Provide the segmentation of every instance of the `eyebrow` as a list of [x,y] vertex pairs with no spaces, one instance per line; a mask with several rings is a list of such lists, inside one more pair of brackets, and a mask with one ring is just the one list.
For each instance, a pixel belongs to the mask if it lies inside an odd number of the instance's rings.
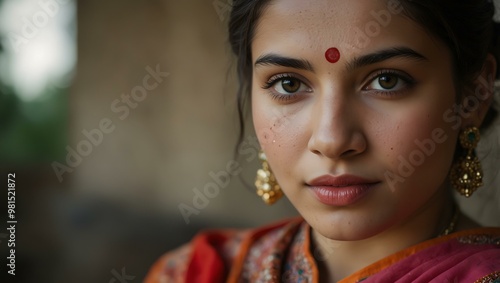
[[[356,58],[346,64],[348,72],[349,71],[365,66],[378,63],[395,58],[407,58],[419,61],[429,61],[426,57],[412,49],[407,47],[395,47],[388,49],[382,50]],[[302,59],[298,59],[282,56],[272,53],[261,56],[257,59],[254,65],[256,67],[260,65],[264,66],[269,65],[279,66],[305,70],[314,72],[314,68],[309,61]]]
[[378,63],[387,60],[395,58],[407,58],[412,59],[418,61],[429,61],[426,57],[412,49],[407,47],[396,47],[379,51],[356,58],[346,64],[347,70],[351,71],[358,68],[369,65]]
[[254,65],[256,67],[260,65],[272,65],[292,68],[305,70],[309,71],[314,72],[314,69],[312,65],[309,61],[301,59],[297,59],[286,57],[271,53],[272,54],[267,54],[262,56],[257,59]]

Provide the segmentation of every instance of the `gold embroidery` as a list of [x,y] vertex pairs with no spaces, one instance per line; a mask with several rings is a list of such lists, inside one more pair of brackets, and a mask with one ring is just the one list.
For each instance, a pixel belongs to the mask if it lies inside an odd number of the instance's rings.
[[500,283],[500,271],[497,271],[479,279],[473,283]]
[[463,236],[456,239],[461,243],[466,244],[471,244],[480,245],[487,244],[500,245],[500,237],[495,237],[488,235],[471,235],[467,236]]

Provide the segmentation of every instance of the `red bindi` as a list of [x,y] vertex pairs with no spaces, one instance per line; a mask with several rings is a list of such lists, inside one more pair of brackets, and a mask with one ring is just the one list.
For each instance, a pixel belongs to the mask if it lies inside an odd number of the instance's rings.
[[335,63],[339,61],[340,57],[340,53],[338,49],[336,48],[329,48],[325,53],[326,60],[331,63]]

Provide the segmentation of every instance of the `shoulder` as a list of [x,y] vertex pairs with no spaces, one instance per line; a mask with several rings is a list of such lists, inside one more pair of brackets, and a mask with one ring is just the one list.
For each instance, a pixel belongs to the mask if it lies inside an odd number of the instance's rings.
[[192,245],[190,243],[182,246],[164,255],[159,259],[155,263],[150,269],[144,283],[168,282],[183,282],[184,275],[186,271],[187,267],[187,263],[189,259],[192,249]]
[[434,282],[438,283],[471,282],[491,283],[500,278],[500,228],[479,228],[470,230],[465,230],[424,242],[396,253],[373,264],[361,270],[350,277],[351,281],[345,282],[356,282],[360,279],[369,277],[375,282],[394,282],[399,280],[406,282]]
[[[448,242],[448,246],[444,245],[443,253],[444,257],[438,257],[439,261],[435,263],[442,265],[449,263],[449,270],[452,271],[453,278],[458,278],[464,282],[479,282],[483,283],[498,282],[497,280],[500,279],[500,228],[478,228],[452,234]],[[450,246],[450,251],[445,248]]]
[[284,221],[264,227],[252,230],[219,230],[205,231],[195,236],[189,243],[163,255],[151,268],[144,282],[146,283],[173,282],[198,282],[202,281],[217,282],[223,281],[229,274],[234,265],[241,263],[249,248],[256,240],[268,235],[273,234],[292,223],[298,222],[298,219]]
[[460,244],[461,251],[457,256],[461,253],[466,253],[466,257],[461,265],[464,268],[468,268],[469,272],[473,274],[470,278],[476,282],[486,283],[493,282],[500,282],[500,228],[477,228],[479,229],[469,230],[454,239]]
[[157,260],[150,270],[145,280],[146,283],[167,282],[185,282],[190,269],[202,262],[206,266],[210,266],[220,271],[225,265],[230,265],[237,252],[241,242],[251,230],[219,230],[217,231],[206,231],[197,235],[188,243],[174,250],[167,253]]

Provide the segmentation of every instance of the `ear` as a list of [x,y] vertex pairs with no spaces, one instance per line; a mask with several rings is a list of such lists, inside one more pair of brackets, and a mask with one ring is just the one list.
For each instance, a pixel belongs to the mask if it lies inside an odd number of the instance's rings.
[[482,124],[484,119],[490,108],[494,98],[495,79],[497,70],[497,63],[495,58],[492,54],[488,54],[481,71],[475,80],[473,86],[474,86],[473,91],[467,92],[462,101],[462,106],[469,115],[466,118],[463,126],[466,127],[474,126],[479,128]]

